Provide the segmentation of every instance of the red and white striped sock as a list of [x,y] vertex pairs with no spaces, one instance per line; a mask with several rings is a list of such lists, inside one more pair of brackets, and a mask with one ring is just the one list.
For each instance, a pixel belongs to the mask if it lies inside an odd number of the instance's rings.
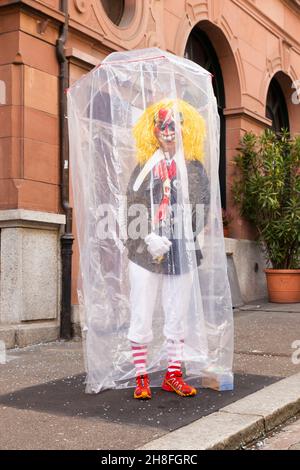
[[175,341],[173,340],[168,339],[167,342],[168,365],[168,372],[172,373],[173,372],[177,371],[181,371],[181,367],[183,356],[183,352],[184,340]]
[[131,346],[132,350],[133,360],[136,370],[136,376],[142,375],[146,375],[147,373],[146,365],[147,359],[147,345],[144,345],[133,342],[131,342]]

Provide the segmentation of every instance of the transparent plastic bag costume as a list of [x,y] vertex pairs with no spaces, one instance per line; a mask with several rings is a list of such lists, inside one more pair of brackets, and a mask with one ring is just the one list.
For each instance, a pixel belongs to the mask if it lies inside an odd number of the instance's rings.
[[[195,63],[157,49],[146,49],[111,54],[97,67],[74,84],[68,91],[68,111],[71,169],[80,259],[80,269],[78,287],[79,300],[84,312],[86,330],[84,335],[88,393],[97,393],[103,389],[133,386],[135,374],[129,338],[136,342],[142,332],[142,340],[148,344],[148,371],[151,375],[151,385],[160,385],[162,372],[167,368],[166,338],[173,334],[183,336],[183,359],[186,375],[195,379],[197,385],[223,390],[232,388],[233,324],[221,212],[218,170],[219,160],[219,119],[210,74]],[[160,113],[168,115],[168,131],[175,143],[175,175],[165,178],[160,175],[166,157],[154,135],[155,122],[161,118]],[[133,317],[143,310],[152,309],[153,320],[149,319],[147,331],[132,331],[139,320]],[[161,254],[155,243],[156,235],[169,242],[169,252]],[[152,254],[145,239],[150,234]],[[161,132],[165,132],[165,123],[160,120]]]

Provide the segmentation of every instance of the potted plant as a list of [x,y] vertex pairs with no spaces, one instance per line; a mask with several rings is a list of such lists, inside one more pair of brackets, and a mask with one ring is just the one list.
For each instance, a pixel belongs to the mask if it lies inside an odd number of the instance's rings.
[[224,209],[222,209],[222,217],[223,227],[224,237],[229,237],[229,227],[232,220],[232,217],[230,213]]
[[287,131],[283,130],[279,136],[267,128],[261,136],[257,136],[250,132],[245,134],[238,149],[239,153],[234,160],[239,171],[233,182],[233,194],[235,203],[239,205],[241,215],[255,225],[270,269],[266,269],[269,297],[270,302],[300,302],[300,136],[292,139]]

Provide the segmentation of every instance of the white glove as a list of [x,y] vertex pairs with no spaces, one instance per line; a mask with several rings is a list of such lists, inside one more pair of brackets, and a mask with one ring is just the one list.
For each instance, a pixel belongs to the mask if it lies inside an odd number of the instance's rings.
[[172,244],[168,239],[168,238],[164,236],[160,236],[152,232],[153,233],[151,233],[145,237],[145,242],[147,245],[147,249],[150,254],[151,254],[153,258],[161,257],[162,256],[169,251],[170,247]]

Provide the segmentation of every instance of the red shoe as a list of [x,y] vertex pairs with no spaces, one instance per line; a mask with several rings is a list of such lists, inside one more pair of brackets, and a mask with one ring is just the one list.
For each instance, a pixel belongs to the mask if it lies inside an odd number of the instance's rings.
[[145,375],[138,376],[137,375],[136,380],[137,385],[134,392],[134,398],[139,399],[151,399],[151,392],[149,384],[149,378],[147,374]]
[[197,392],[196,388],[193,387],[184,382],[182,378],[182,373],[180,370],[172,372],[167,371],[162,385],[162,389],[166,391],[173,392],[174,392],[179,395],[185,397],[190,396],[194,396],[198,393]]

